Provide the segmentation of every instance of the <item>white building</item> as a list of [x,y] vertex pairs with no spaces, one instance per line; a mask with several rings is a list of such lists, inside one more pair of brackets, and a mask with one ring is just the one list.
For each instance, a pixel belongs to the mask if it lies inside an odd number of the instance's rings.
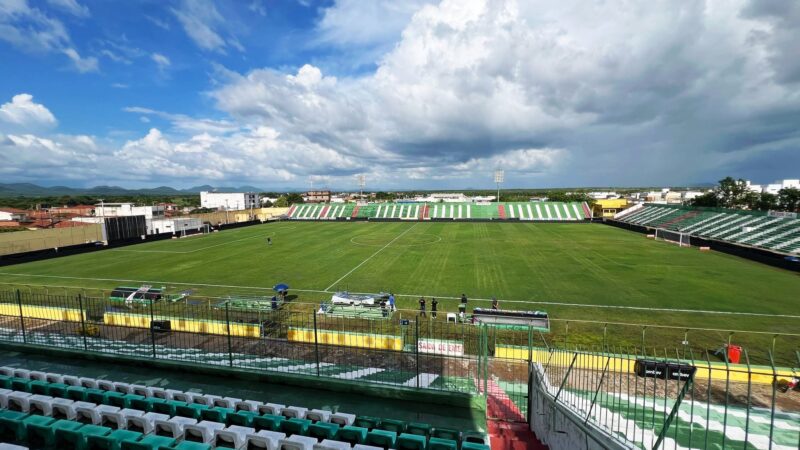
[[144,216],[146,220],[151,220],[155,218],[163,218],[165,214],[165,208],[163,205],[145,206],[136,206],[132,203],[103,203],[95,205],[95,215],[101,217],[139,216]]
[[156,219],[147,221],[148,230],[148,234],[172,233],[176,234],[180,234],[185,231],[190,231],[194,232],[202,230],[203,224],[200,219],[192,218],[172,218],[170,219]]
[[13,209],[0,209],[0,221],[20,221],[25,220],[27,214],[23,211],[18,210],[11,208]]
[[682,197],[682,200],[685,202],[692,200],[697,197],[702,196],[704,193],[701,191],[685,191],[681,193]]
[[260,208],[259,194],[253,192],[239,193],[228,193],[208,192],[204,191],[200,193],[202,208],[230,210],[241,210],[255,208]]
[[753,184],[748,180],[746,183],[749,190],[753,192],[766,193],[777,195],[781,189],[790,188],[800,189],[800,179],[785,179],[772,183],[763,185]]
[[620,197],[617,192],[613,191],[598,191],[594,192],[589,192],[588,195],[590,197],[597,200],[602,199],[615,199]]

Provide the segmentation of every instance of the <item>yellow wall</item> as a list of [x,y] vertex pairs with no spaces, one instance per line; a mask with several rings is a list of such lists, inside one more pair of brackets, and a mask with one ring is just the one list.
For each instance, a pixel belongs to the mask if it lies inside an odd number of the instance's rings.
[[[724,380],[728,379],[733,382],[748,382],[748,366],[729,364],[730,370],[726,370],[724,363],[706,363],[700,362],[696,365],[697,369],[695,379],[700,380],[708,380],[709,376],[714,380]],[[623,356],[610,357],[602,355],[588,355],[580,354],[575,363],[574,368],[602,370],[608,360],[610,371],[633,373],[636,358]],[[567,366],[571,364],[574,353],[561,351],[552,352],[552,357],[548,350],[533,348],[532,353],[532,361],[553,366]],[[527,347],[507,346],[495,346],[495,356],[500,358],[524,360],[528,360],[528,351]],[[774,381],[771,369],[760,367],[751,367],[749,373],[752,383],[761,384],[770,384]],[[781,368],[776,371],[777,375],[787,379],[794,375],[791,369]]]
[[[252,212],[256,219],[264,221],[272,219],[287,213],[289,208],[287,207],[274,207],[270,208],[263,208],[253,209]],[[241,222],[250,220],[250,210],[242,212],[237,212],[235,217],[237,222]]]
[[595,202],[593,209],[595,216],[612,217],[619,211],[627,208],[628,204],[626,199],[600,199]]
[[[395,336],[353,333],[323,330],[317,330],[317,338],[319,344],[376,349],[381,349],[401,351],[403,348],[403,337]],[[315,343],[314,330],[302,328],[289,328],[288,333],[288,340],[298,342]]]
[[[181,319],[177,319],[170,317],[156,317],[156,320],[170,320],[172,331],[190,332],[206,334],[227,335],[228,333],[227,323],[220,321]],[[150,317],[145,315],[130,314],[122,313],[104,313],[104,323],[107,325],[123,326],[141,328],[150,328]],[[260,325],[254,324],[230,323],[230,330],[231,336],[247,337],[260,338]]]
[[[62,308],[41,306],[22,305],[22,315],[26,318],[44,319],[58,321],[68,321],[77,322],[81,321],[81,311],[77,309]],[[13,316],[19,317],[20,313],[19,305],[11,303],[4,303],[0,305],[0,315]],[[85,312],[83,318],[86,319]]]

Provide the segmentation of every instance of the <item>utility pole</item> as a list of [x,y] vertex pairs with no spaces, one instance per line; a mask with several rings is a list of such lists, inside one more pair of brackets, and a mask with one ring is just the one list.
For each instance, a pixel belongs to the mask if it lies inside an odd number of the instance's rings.
[[496,170],[494,173],[494,179],[497,186],[497,196],[496,201],[500,203],[500,186],[504,181],[504,170]]

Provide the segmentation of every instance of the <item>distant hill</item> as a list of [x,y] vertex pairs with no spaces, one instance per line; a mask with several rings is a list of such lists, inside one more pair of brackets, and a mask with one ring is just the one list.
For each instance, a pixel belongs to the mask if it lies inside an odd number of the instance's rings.
[[232,192],[264,192],[263,189],[251,186],[229,187],[216,187],[208,185],[198,186],[181,190],[166,186],[160,186],[155,188],[129,189],[117,186],[97,186],[89,188],[75,188],[64,186],[57,186],[45,187],[29,183],[0,183],[0,197],[41,197],[71,195],[107,195],[112,196],[141,195],[164,196],[197,194],[201,191]]

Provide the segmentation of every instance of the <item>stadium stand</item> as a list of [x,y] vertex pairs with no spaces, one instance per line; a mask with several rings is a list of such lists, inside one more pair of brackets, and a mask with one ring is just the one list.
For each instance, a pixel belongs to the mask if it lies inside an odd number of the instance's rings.
[[53,373],[38,372],[9,367],[0,367],[0,441],[27,446],[31,448],[148,450],[161,448],[203,450],[215,448],[255,449],[319,449],[370,450],[377,449],[456,450],[489,450],[489,436],[482,432],[435,427],[429,424],[374,417],[222,396],[162,389],[154,386],[134,385]]
[[682,206],[646,204],[632,212],[619,214],[616,219],[622,222],[654,229],[662,229],[693,236],[764,249],[776,252],[791,254],[800,254],[800,219],[789,217],[775,217],[766,212],[733,210],[718,208],[697,208]]
[[341,204],[304,204],[292,206],[288,213],[288,218],[296,220],[332,220],[344,218],[399,220],[512,220],[535,221],[579,221],[591,218],[591,211],[585,203],[575,202],[570,203],[552,202],[508,202],[487,204],[467,203],[374,203],[365,205]]

